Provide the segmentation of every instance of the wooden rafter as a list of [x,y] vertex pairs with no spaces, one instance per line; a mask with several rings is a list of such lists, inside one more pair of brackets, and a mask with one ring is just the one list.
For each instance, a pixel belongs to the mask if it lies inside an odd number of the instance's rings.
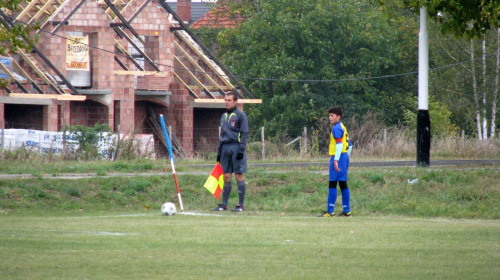
[[176,35],[180,37],[180,38],[191,50],[197,54],[199,58],[203,60],[208,67],[223,81],[225,85],[231,87],[231,88],[235,88],[231,83],[225,76],[220,74],[220,70],[215,67],[211,61],[208,61],[208,58],[195,46],[191,43],[191,42],[182,32],[178,31],[174,31]]
[[[51,10],[54,0],[49,0],[41,7],[40,7],[36,14],[28,21],[28,24],[30,24],[39,19],[42,14],[47,13],[49,16],[57,9]],[[34,1],[36,0],[31,0]],[[40,2],[42,3],[41,0]],[[44,21],[43,23],[45,23]]]
[[148,71],[141,71],[123,70],[116,70],[115,69],[114,74],[119,75],[127,75],[146,76],[150,75],[153,76],[166,76],[170,73],[166,72]]
[[34,94],[14,93],[10,93],[9,96],[11,97],[32,98],[53,99],[59,100],[64,101],[62,100],[68,101],[66,100],[73,101],[84,101],[86,100],[86,96],[82,95],[60,94]]
[[23,17],[27,15],[36,4],[38,4],[38,0],[33,0],[25,7],[23,7],[21,6],[22,11],[21,12],[16,18],[17,22],[18,21],[22,20]]
[[24,87],[12,73],[3,63],[0,63],[0,68],[4,73],[8,75],[10,79],[14,80],[15,82],[22,91],[26,93],[28,92]]
[[[216,90],[222,91],[223,92],[224,91],[221,86],[212,79],[212,78],[189,54],[178,42],[174,40],[175,49],[181,52],[184,56],[191,64],[191,65],[195,67],[198,72],[203,74],[203,75],[212,85],[216,87]],[[223,86],[224,88],[228,88],[227,86]]]
[[[222,99],[195,99],[194,101],[195,103],[204,104],[224,104],[226,100]],[[260,104],[262,103],[262,99],[238,99],[238,103],[253,104]]]
[[[125,47],[121,45],[121,43],[117,40],[115,38],[114,44],[115,42],[115,45],[118,49],[121,52],[130,60],[134,63],[134,64],[139,70],[144,71],[144,70],[141,65],[134,60],[132,56]],[[116,54],[115,57],[117,57]]]
[[181,80],[183,79],[175,73],[174,72],[174,77],[179,81],[187,88],[189,93],[196,99],[200,98],[196,94],[185,81]]
[[177,56],[174,56],[174,61],[178,63],[187,73],[191,78],[191,79],[195,81],[195,82],[199,87],[203,89],[204,92],[208,95],[213,98],[215,98],[199,79],[187,68]]
[[30,81],[30,82],[35,89],[37,91],[41,94],[43,94],[43,92],[42,90],[37,84],[26,72],[10,54],[7,54],[7,56],[11,57],[13,62],[14,67],[20,72],[23,77]]
[[37,66],[36,64],[37,63],[32,61],[28,55],[22,49],[18,48],[18,52],[23,59],[38,75],[41,78],[54,89],[57,93],[61,94],[65,94],[64,90],[57,84],[55,84],[52,80],[47,77],[46,72],[43,68]]

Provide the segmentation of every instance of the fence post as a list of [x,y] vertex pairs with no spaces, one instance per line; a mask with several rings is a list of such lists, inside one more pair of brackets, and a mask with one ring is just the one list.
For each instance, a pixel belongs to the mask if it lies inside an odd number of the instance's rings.
[[65,159],[66,155],[66,129],[63,129],[62,140],[62,149],[61,156],[63,160]]
[[265,159],[265,130],[263,125],[261,128],[261,135],[262,151],[262,159]]
[[383,134],[383,144],[385,147],[387,140],[387,129],[384,129]]
[[117,141],[116,150],[113,158],[115,159],[113,160],[119,160],[120,154],[120,148],[121,150],[120,143],[121,139],[120,138],[120,134],[121,128],[120,130],[120,126],[118,123],[117,128]]
[[302,136],[304,140],[303,149],[301,149],[301,153],[304,152],[302,153],[307,153],[307,148],[308,144],[307,137],[307,127],[304,127],[303,130],[303,134]]
[[1,143],[2,149],[1,147],[2,151],[1,149],[1,156],[3,162],[5,159],[4,149],[5,145],[4,140],[4,134],[5,122],[3,118],[2,121],[2,128]]

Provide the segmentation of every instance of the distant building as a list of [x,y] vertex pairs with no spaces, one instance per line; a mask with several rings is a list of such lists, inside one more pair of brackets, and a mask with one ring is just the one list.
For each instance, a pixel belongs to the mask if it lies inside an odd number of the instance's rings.
[[[189,20],[187,20],[188,25],[190,25],[195,22],[201,17],[205,15],[207,13],[212,9],[214,5],[214,1],[202,2],[192,2],[190,3],[191,11],[188,18],[188,16],[185,14],[181,16],[177,10],[177,1],[167,1],[167,3],[173,10],[175,12],[184,19],[188,19],[189,18]],[[187,13],[189,12],[187,12],[188,8],[186,8],[186,13]],[[181,4],[182,4],[182,0],[181,0]],[[190,4],[185,4],[188,5]]]
[[179,153],[192,157],[196,150],[217,147],[219,118],[224,109],[223,96],[229,92],[236,92],[240,97],[240,103],[260,103],[202,44],[187,28],[186,22],[192,21],[191,0],[178,0],[179,16],[165,0],[123,0],[116,6],[112,0],[84,1],[67,0],[55,1],[33,0],[20,4],[15,12],[8,15],[13,22],[2,22],[0,28],[9,28],[13,24],[28,24],[36,20],[41,23],[40,39],[31,53],[22,50],[4,57],[1,71],[9,81],[9,85],[0,91],[0,120],[4,120],[6,128],[26,128],[50,131],[60,131],[67,125],[77,125],[92,126],[98,123],[108,124],[114,131],[128,134],[137,133],[154,134],[159,144],[162,136],[158,129],[157,122],[159,114],[163,114],[170,127]]

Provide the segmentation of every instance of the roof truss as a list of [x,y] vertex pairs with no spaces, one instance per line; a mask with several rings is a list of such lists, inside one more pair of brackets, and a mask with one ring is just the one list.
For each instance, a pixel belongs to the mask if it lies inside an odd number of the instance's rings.
[[[195,92],[200,92],[206,97],[213,99],[218,95],[223,96],[229,92],[234,92],[242,98],[246,95],[254,98],[246,89],[187,28],[177,15],[164,0],[158,0],[161,7],[168,12],[172,22],[171,31],[175,33],[175,39],[174,43],[176,55],[173,62],[174,77],[186,87],[195,99],[204,97]],[[65,95],[68,91],[72,94],[79,94],[77,90],[41,52],[34,46],[33,51],[44,63],[44,67],[35,59],[34,54],[18,49],[19,56],[31,70],[26,71],[15,61],[14,66],[16,71],[25,79],[19,80],[10,70],[1,68],[24,94],[42,94],[49,93]],[[8,14],[0,10],[0,28],[10,28],[15,24],[31,24],[37,21],[42,27],[38,32],[51,23],[55,26],[51,32],[56,33],[87,0],[80,0],[61,22],[52,22],[53,17],[61,11],[64,6],[72,0],[27,0],[20,3],[15,11]],[[120,38],[124,38],[137,52],[142,59],[147,63],[160,75],[165,75],[170,71],[161,71],[159,65],[152,60],[147,55],[130,35],[130,33],[140,42],[144,44],[144,40],[130,24],[152,0],[97,0],[108,16],[113,20],[112,27]],[[115,46],[120,53],[115,54],[115,60],[126,73],[132,75],[138,75],[136,69],[131,69],[122,61],[123,57],[133,62],[140,72],[146,72],[131,54],[128,49],[121,44],[119,40],[115,40]],[[143,1],[136,12],[128,19],[124,18],[123,13],[133,1]],[[49,87],[52,91],[44,90],[44,85]],[[54,75],[50,74],[45,67],[49,69]]]
[[[66,94],[68,90],[73,94],[78,94],[78,92],[65,77],[37,47],[33,45],[31,54],[22,49],[17,47],[16,51],[20,57],[32,71],[27,71],[20,66],[18,62],[14,59],[12,54],[7,54],[8,57],[12,58],[13,64],[15,68],[26,81],[21,81],[10,71],[4,67],[0,66],[2,69],[24,94],[29,94],[33,93],[40,94],[52,94]],[[55,13],[59,11],[69,0],[33,0],[28,2],[24,1],[19,4],[16,10],[12,11],[8,14],[4,11],[0,9],[0,29],[11,29],[14,24],[24,24],[22,25],[32,24],[35,20],[39,22],[41,26],[45,26]],[[35,53],[55,75],[50,74],[34,57]],[[45,84],[51,91],[43,90]],[[26,41],[28,38],[21,38]],[[26,85],[32,85],[28,88]]]

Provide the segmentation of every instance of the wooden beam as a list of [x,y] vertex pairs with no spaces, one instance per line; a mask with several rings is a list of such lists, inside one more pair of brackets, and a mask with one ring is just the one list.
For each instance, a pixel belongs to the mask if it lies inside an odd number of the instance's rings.
[[174,55],[174,61],[175,61],[183,67],[184,69],[200,88],[204,88],[203,89],[210,97],[215,98],[205,87],[201,82],[182,62],[178,57]]
[[41,78],[49,85],[50,85],[57,91],[62,94],[63,93],[65,93],[59,90],[59,86],[55,84],[50,80],[47,77],[43,72],[42,70],[38,68],[24,52],[21,48],[17,47],[18,52],[24,60],[39,76]]
[[21,75],[27,79],[32,84],[36,91],[37,91],[42,94],[43,92],[42,90],[37,84],[28,74],[8,52],[7,55],[7,56],[11,57],[13,62],[14,67],[20,72],[21,72]]
[[[219,89],[224,90],[222,91],[227,90],[228,90],[228,91],[232,89],[226,86],[221,87],[209,86],[205,86],[205,88],[211,91],[217,91]],[[198,87],[198,86],[191,86],[192,89],[201,89],[199,90],[203,89]]]
[[55,0],[48,0],[43,6],[28,22],[28,24],[30,24],[34,21],[39,19],[38,18],[53,4],[51,3]]
[[129,70],[131,71],[125,70],[116,70],[115,69],[114,74],[119,75],[128,75],[147,76],[160,76],[165,77],[163,76],[168,76],[169,72],[148,71],[135,71]]
[[23,85],[22,85],[8,68],[2,63],[0,63],[0,69],[9,76],[10,80],[11,78],[23,92],[28,93],[29,91],[25,89]]
[[125,57],[132,61],[132,62],[136,67],[142,71],[144,70],[142,66],[136,61],[134,59],[131,54],[127,51],[124,46],[122,46],[120,42],[116,39],[114,41],[115,46],[119,49],[117,50],[121,51],[125,56]]
[[86,96],[82,95],[60,94],[35,94],[15,93],[11,93],[10,92],[9,97],[29,98],[36,99],[54,99],[62,101],[84,101],[86,100]]
[[218,89],[223,91],[222,89],[206,72],[182,47],[175,39],[174,42],[175,49],[179,50],[190,62],[196,69],[197,71],[202,73],[207,79],[211,84],[218,88]]
[[174,72],[174,77],[179,81],[187,88],[189,92],[193,97],[197,99],[199,98],[195,93],[190,87],[187,83],[186,83],[175,73]]
[[[205,103],[220,104],[225,103],[225,100],[223,99],[195,99],[194,102],[197,103]],[[243,99],[239,98],[237,102],[239,103],[246,104],[262,104],[262,99]]]
[[224,75],[225,74],[220,74],[220,70],[215,67],[212,62],[208,60],[207,56],[203,54],[200,50],[193,45],[186,36],[182,33],[184,31],[174,31],[176,35],[178,35],[185,44],[191,48],[209,67],[226,85],[232,88],[234,88],[234,87],[230,82]]
[[38,0],[32,0],[23,10],[16,18],[16,20],[21,21],[21,20],[31,9],[33,7],[37,4],[38,4]]

